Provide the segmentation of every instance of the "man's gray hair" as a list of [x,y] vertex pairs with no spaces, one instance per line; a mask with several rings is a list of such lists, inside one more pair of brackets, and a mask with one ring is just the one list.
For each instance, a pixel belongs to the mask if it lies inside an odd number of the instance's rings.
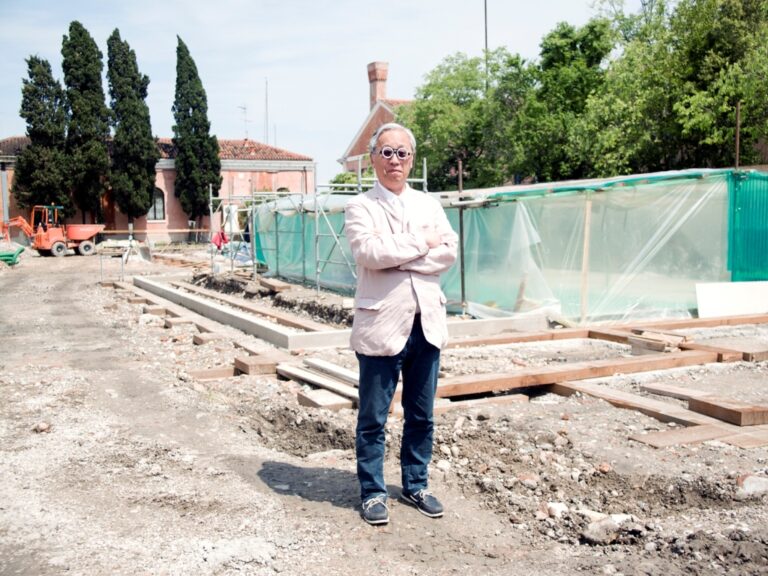
[[369,149],[372,155],[375,151],[377,142],[380,136],[385,132],[392,130],[399,130],[406,133],[410,140],[413,155],[415,155],[416,151],[416,140],[411,130],[395,122],[392,122],[381,125],[376,131],[370,140]]

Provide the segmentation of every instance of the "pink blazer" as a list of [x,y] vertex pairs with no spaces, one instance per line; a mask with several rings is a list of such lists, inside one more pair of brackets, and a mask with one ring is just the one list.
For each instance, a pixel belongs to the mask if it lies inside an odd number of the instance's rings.
[[[409,189],[403,192],[411,195],[403,217],[391,210],[385,199],[386,191],[377,183],[373,189],[350,200],[345,207],[345,231],[357,268],[357,285],[355,297],[355,311],[350,346],[361,354],[373,356],[393,356],[402,350],[410,334],[417,303],[420,310],[423,330],[427,341],[440,349],[448,342],[445,306],[446,299],[440,287],[440,275],[451,267],[456,259],[458,237],[450,225],[439,201],[425,193]],[[430,229],[439,233],[443,243],[430,250],[424,239],[423,232]]]

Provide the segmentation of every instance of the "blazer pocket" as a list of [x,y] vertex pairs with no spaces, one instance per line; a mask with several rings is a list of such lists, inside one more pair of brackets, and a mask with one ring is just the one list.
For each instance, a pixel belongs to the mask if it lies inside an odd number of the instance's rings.
[[374,311],[378,311],[382,305],[382,299],[364,298],[358,298],[355,304],[356,308]]

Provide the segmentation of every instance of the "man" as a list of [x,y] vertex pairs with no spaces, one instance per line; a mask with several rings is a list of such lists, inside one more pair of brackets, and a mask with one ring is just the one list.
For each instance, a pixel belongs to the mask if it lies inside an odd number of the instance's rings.
[[447,341],[445,298],[440,287],[440,275],[451,267],[456,259],[457,239],[439,202],[425,193],[414,190],[407,183],[416,148],[415,138],[409,129],[390,122],[380,127],[370,141],[371,160],[378,180],[373,189],[352,199],[346,206],[346,232],[357,267],[357,284],[351,344],[357,355],[360,371],[358,423],[356,430],[357,473],[361,488],[362,518],[372,525],[388,524],[387,490],[383,475],[385,444],[385,424],[399,377],[402,372],[402,402],[404,417],[401,451],[402,499],[430,517],[443,516],[443,506],[427,489],[433,439],[433,406],[438,374],[440,351]]

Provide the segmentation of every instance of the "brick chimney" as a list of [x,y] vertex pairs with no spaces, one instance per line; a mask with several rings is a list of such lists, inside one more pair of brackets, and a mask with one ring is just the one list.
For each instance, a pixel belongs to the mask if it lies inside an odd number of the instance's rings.
[[372,109],[379,100],[386,99],[386,84],[388,73],[388,62],[373,62],[368,64],[367,68],[370,87],[370,109]]

